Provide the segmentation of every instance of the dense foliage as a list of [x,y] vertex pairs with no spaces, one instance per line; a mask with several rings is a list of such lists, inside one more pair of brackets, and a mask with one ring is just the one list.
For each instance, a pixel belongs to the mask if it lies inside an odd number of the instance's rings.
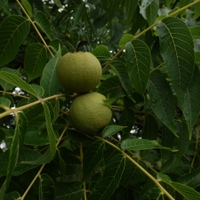
[[[135,199],[139,200],[154,199],[182,199],[195,200],[200,199],[200,151],[199,147],[200,77],[200,0],[140,0],[56,0],[52,1],[24,0],[0,0],[0,7],[0,116],[0,139],[1,143],[0,162],[0,200],[16,199],[39,200],[51,199],[60,200],[108,200]],[[70,114],[69,107],[76,95],[67,93],[60,85],[56,77],[55,68],[59,58],[67,52],[76,50],[76,44],[81,41],[87,41],[88,45],[81,46],[81,51],[91,51],[101,62],[103,73],[101,83],[94,89],[108,98],[107,104],[112,106],[113,120],[96,137],[88,136],[77,131],[70,124]]]

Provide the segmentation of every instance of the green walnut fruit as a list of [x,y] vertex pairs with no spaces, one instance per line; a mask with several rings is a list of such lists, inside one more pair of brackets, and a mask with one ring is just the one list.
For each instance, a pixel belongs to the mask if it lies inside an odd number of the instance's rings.
[[106,100],[105,96],[99,93],[95,92],[90,92],[92,93],[87,93],[77,96],[73,101],[70,107],[70,119],[73,126],[73,127],[82,132],[86,134],[93,135],[94,135],[101,129],[108,125],[112,117],[112,112],[110,108],[106,105],[105,106],[104,100]]
[[100,81],[102,74],[102,70],[101,65],[99,61],[92,53],[79,51],[80,52],[70,52],[61,57],[57,64],[56,69],[57,76],[60,83],[68,92],[83,93],[88,92],[94,89]]

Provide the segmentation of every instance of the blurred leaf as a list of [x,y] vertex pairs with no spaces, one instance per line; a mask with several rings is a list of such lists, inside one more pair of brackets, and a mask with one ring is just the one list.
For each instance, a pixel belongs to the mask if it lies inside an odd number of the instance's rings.
[[194,19],[197,19],[200,15],[199,8],[200,10],[200,4],[199,3],[195,5],[194,10]]
[[83,3],[79,5],[76,12],[75,11],[74,23],[77,24],[77,23],[84,15],[86,11],[86,7],[85,3]]
[[97,182],[94,186],[93,190],[89,196],[88,200],[95,200],[93,199],[100,200],[109,199],[118,186],[124,171],[126,162],[124,161],[126,161],[123,155],[119,154],[117,154],[108,162],[104,172],[102,176]]
[[0,97],[0,109],[1,107],[5,107],[9,108],[11,104],[11,101],[8,99],[4,97]]
[[20,199],[21,195],[16,191],[12,191],[12,192],[6,194],[4,198],[4,200],[13,200]]
[[127,44],[125,43],[131,42],[132,39],[133,41],[134,36],[130,34],[124,34],[121,38],[118,45],[120,46],[118,47],[123,47]]
[[29,82],[38,77],[42,75],[42,72],[47,61],[47,54],[45,46],[39,43],[31,43],[26,49],[26,51],[24,63],[24,70],[28,78],[28,80]]
[[118,11],[122,2],[122,0],[112,0],[106,1],[108,0],[103,0],[102,3],[106,11],[110,21],[111,21],[112,18],[116,16],[117,11]]
[[198,188],[196,187],[200,186],[200,168],[196,168],[198,169],[194,169],[192,172],[185,174],[178,179],[178,182],[182,184],[186,185],[193,188]]
[[[188,86],[191,82],[195,67],[194,46],[193,40],[188,28],[185,23],[181,20],[177,18],[173,17],[168,17],[158,24],[158,31],[160,44],[160,48],[161,54],[165,62],[169,76],[171,79],[173,87],[175,91],[180,102],[182,103],[184,94]],[[180,31],[177,34],[177,28]]]
[[159,0],[150,0],[152,1],[146,0],[142,0],[140,8],[140,12],[145,19],[147,19],[147,20],[150,26],[151,25],[156,21],[156,19],[158,14],[159,4]]
[[116,125],[110,125],[106,126],[103,130],[102,135],[103,138],[109,137],[119,132],[125,128],[126,128],[126,126]]
[[189,27],[189,30],[191,34],[193,39],[199,39],[200,37],[200,25],[196,26]]
[[101,159],[105,145],[104,142],[97,140],[96,140],[89,146],[84,155],[83,162],[83,181],[85,181],[91,174]]
[[2,9],[7,2],[9,0],[1,0],[0,3],[0,9]]
[[41,11],[39,11],[35,14],[34,19],[35,22],[41,30],[46,34],[50,41],[51,39],[52,41],[52,32],[51,28],[50,23],[46,15]]
[[49,45],[53,50],[55,53],[60,50],[58,49],[61,48],[61,53],[62,51],[61,55],[63,55],[67,53],[68,52],[68,48],[64,45],[62,41],[57,38],[56,38],[52,40]]
[[44,91],[44,95],[45,97],[53,95],[58,93],[59,91],[60,84],[59,84],[56,73],[56,67],[57,63],[60,58],[61,54],[61,50],[59,50],[54,58],[51,59],[46,65],[43,71],[43,73],[40,81],[40,85],[43,87]]
[[200,200],[200,193],[195,190],[192,188],[180,183],[171,181],[163,181],[166,183],[170,186],[175,190],[181,194],[185,199],[192,200],[197,200],[199,198]]
[[21,89],[25,91],[30,94],[31,94],[36,97],[37,97],[37,94],[32,87],[21,78],[14,74],[12,74],[8,72],[4,71],[0,71],[0,79],[1,79],[13,85],[13,86],[17,86]]
[[127,69],[132,86],[134,87],[136,91],[143,95],[144,92],[146,88],[147,83],[149,76],[151,61],[151,57],[149,48],[145,43],[140,40],[134,40],[131,44],[129,41],[126,45],[126,50],[125,55],[127,67]]
[[80,182],[73,182],[69,183],[56,183],[55,186],[55,190],[54,199],[57,200],[78,200],[82,198],[83,194],[83,190],[80,186]]
[[132,19],[134,15],[135,10],[138,4],[138,0],[126,0],[125,3],[125,7],[126,13],[128,24],[131,23]]
[[175,104],[173,95],[170,87],[168,83],[163,76],[159,73],[152,73],[148,82],[148,84],[147,88],[149,93],[151,105],[152,110],[161,121],[164,124],[175,134],[176,134],[175,125],[174,127],[175,109]]
[[7,170],[7,175],[5,180],[0,190],[0,199],[4,199],[4,196],[8,187],[17,162],[19,153],[19,147],[23,144],[23,140],[26,129],[27,124],[25,116],[21,113],[18,113],[17,117],[16,115],[16,126],[14,134],[11,145],[9,149],[9,154]]
[[105,96],[109,96],[111,98],[119,98],[125,96],[125,93],[124,93],[120,82],[118,77],[114,76],[116,77],[107,78],[109,79],[104,80],[101,84],[97,89],[97,92],[104,94]]
[[52,199],[52,198],[54,194],[54,183],[50,176],[49,175],[45,173],[45,174],[40,175],[39,178],[39,200],[47,200]]
[[192,134],[193,128],[196,122],[200,112],[200,103],[198,99],[200,98],[200,93],[198,92],[200,89],[200,73],[198,68],[196,66],[193,77],[190,84],[187,88],[184,97],[183,102],[181,106],[182,111],[188,127],[189,134],[189,138],[191,138]]
[[93,50],[91,53],[95,55],[99,60],[106,60],[110,59],[111,56],[109,50],[106,46],[102,45],[99,45],[94,49]]
[[24,41],[28,34],[30,29],[30,25],[28,20],[25,18],[21,16],[17,15],[11,15],[13,16],[8,16],[0,25],[0,33],[1,37],[0,46],[0,66],[2,66],[8,63],[13,60],[17,53],[20,46]]
[[45,116],[46,124],[48,135],[49,141],[49,145],[51,157],[53,159],[54,156],[56,152],[56,139],[57,139],[54,131],[52,125],[51,117],[49,108],[48,107],[46,102],[44,102],[43,105]]
[[22,0],[22,3],[27,12],[30,17],[32,17],[32,8],[29,2],[27,1],[29,0]]

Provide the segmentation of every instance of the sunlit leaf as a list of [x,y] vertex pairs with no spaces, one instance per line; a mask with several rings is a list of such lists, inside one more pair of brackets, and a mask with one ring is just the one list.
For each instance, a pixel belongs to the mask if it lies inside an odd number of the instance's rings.
[[41,45],[43,44],[35,43],[31,43],[26,49],[26,51],[24,63],[24,69],[27,76],[29,82],[34,79],[42,75],[42,72],[46,64],[47,60],[47,55],[45,46]]
[[[175,91],[180,102],[184,101],[183,100],[184,93],[191,82],[195,67],[194,46],[193,40],[188,28],[185,23],[181,20],[177,18],[173,17],[168,17],[164,19],[158,25],[158,29],[160,44],[160,48],[161,54],[165,62],[169,76],[170,77]],[[179,30],[177,33],[177,29]]]
[[29,32],[30,26],[29,21],[25,18],[21,16],[17,15],[16,16],[12,15],[14,16],[8,16],[0,25],[0,33],[1,37],[0,44],[0,66],[2,66],[8,63],[12,60],[13,60],[17,53],[20,46],[27,36]]

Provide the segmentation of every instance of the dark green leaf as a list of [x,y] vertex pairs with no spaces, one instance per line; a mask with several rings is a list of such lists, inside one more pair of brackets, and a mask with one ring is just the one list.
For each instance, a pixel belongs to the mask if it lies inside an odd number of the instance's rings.
[[34,79],[42,75],[42,71],[43,71],[45,64],[46,66],[47,57],[46,48],[42,44],[36,43],[32,43],[27,47],[25,56],[24,65],[24,69],[27,76],[29,82]]
[[67,53],[68,52],[68,48],[64,45],[62,41],[57,38],[55,39],[53,39],[50,43],[49,45],[53,50],[55,52],[59,51],[59,48],[61,48],[61,52],[63,52],[61,54],[63,55]]
[[77,9],[76,13],[75,14],[74,21],[75,25],[84,15],[86,11],[86,5],[83,3],[80,5],[79,6]]
[[102,133],[102,137],[105,138],[113,135],[121,131],[125,128],[126,128],[126,126],[116,125],[109,125],[105,127]]
[[16,191],[12,191],[14,192],[7,193],[5,196],[4,200],[15,200],[20,198],[21,197],[19,193]]
[[17,86],[21,89],[25,91],[30,94],[31,94],[36,97],[37,97],[37,94],[32,87],[21,78],[14,74],[12,74],[8,72],[4,71],[0,71],[0,79],[2,79],[7,82],[13,85],[13,86]]
[[92,143],[87,150],[84,155],[83,162],[83,181],[85,181],[91,174],[95,168],[96,166],[99,162],[103,154],[104,146],[105,146],[104,142],[100,141],[97,140]]
[[134,139],[128,139],[124,140],[121,144],[121,148],[127,150],[145,150],[152,149],[156,148],[159,149],[165,148],[161,146],[156,140],[152,140],[140,139],[132,138]]
[[156,119],[155,120],[154,116],[150,115],[147,115],[145,119],[145,123],[144,127],[142,131],[142,138],[144,139],[155,140],[157,139],[158,123]]
[[151,0],[153,1],[142,0],[140,8],[140,12],[145,19],[147,19],[147,20],[150,26],[151,25],[156,21],[156,20],[159,7],[159,0]]
[[184,94],[188,86],[191,82],[195,67],[194,46],[193,40],[188,28],[185,23],[181,20],[177,18],[173,17],[168,17],[158,24],[158,29],[160,44],[160,48],[161,54],[165,62],[169,76],[170,77],[175,91],[180,102],[182,102]]
[[144,92],[146,88],[147,83],[149,76],[151,61],[151,57],[149,48],[145,43],[140,40],[134,40],[131,44],[129,41],[126,45],[126,50],[125,54],[127,69],[132,86],[134,87],[136,91],[143,95]]
[[59,92],[59,89],[60,85],[57,78],[56,71],[56,65],[58,61],[59,60],[61,55],[61,51],[59,50],[55,57],[50,60],[46,65],[43,71],[43,73],[40,81],[40,85],[43,87],[44,91],[44,96],[50,96],[55,94]]
[[180,183],[176,182],[168,181],[170,182],[165,181],[165,183],[166,183],[170,186],[175,190],[181,194],[185,199],[191,200],[195,200],[200,199],[200,193],[195,190],[192,188]]
[[27,1],[29,0],[22,0],[22,3],[23,5],[30,17],[32,17],[32,8],[29,2]]
[[128,24],[129,23],[131,22],[134,15],[135,10],[138,4],[138,0],[126,0],[125,3],[125,7]]
[[5,107],[9,108],[11,104],[11,101],[8,99],[4,97],[0,97],[0,107],[4,108]]
[[0,9],[2,9],[5,4],[6,4],[8,0],[1,0],[0,3]]
[[134,36],[130,34],[124,34],[121,38],[118,45],[120,46],[118,47],[123,47],[127,44],[125,43],[131,42],[132,39],[133,41]]
[[94,199],[98,200],[102,200],[109,199],[118,186],[119,183],[123,174],[125,167],[126,161],[123,155],[119,154],[117,154],[108,162],[105,170],[102,176],[97,182],[94,186],[93,190],[89,196],[88,200],[94,200]]
[[109,78],[102,82],[100,86],[97,88],[97,92],[104,94],[105,96],[109,96],[111,98],[119,98],[125,96],[125,93],[124,93],[120,82],[118,78],[118,77],[114,76],[116,77],[113,77]]
[[132,98],[132,89],[131,82],[130,82],[128,74],[126,70],[126,66],[125,63],[124,63],[120,61],[113,61],[111,66],[114,71],[117,75],[120,81],[122,86],[123,86],[123,88],[126,92],[129,98]]
[[195,39],[199,39],[200,37],[200,25],[196,26],[189,27],[189,30],[194,40]]
[[149,93],[151,105],[151,107],[153,111],[160,120],[175,134],[176,134],[175,125],[174,127],[175,109],[175,104],[173,95],[170,87],[168,83],[162,75],[158,73],[152,73],[149,80],[147,88]]
[[186,90],[181,108],[185,119],[188,127],[189,134],[189,138],[191,138],[193,128],[196,122],[199,115],[200,109],[200,100],[199,102],[200,94],[199,92],[200,88],[200,73],[198,68],[196,66],[194,73],[194,75],[192,79],[190,84]]
[[50,23],[46,15],[42,11],[38,11],[35,15],[34,18],[35,22],[39,27],[47,36],[50,39],[48,40],[52,40],[52,32],[51,28]]
[[43,103],[43,105],[45,116],[47,130],[49,139],[49,145],[51,157],[53,159],[54,156],[56,152],[56,136],[52,126],[51,116],[50,111],[46,103]]
[[43,174],[39,176],[39,200],[47,200],[52,199],[52,198],[54,194],[54,183],[50,176],[47,174]]
[[0,66],[2,66],[8,63],[12,60],[13,60],[18,51],[18,50],[20,46],[27,36],[29,32],[30,26],[29,21],[25,18],[21,16],[16,16],[12,15],[14,16],[8,16],[0,25],[0,33],[1,37],[0,44]]
[[109,49],[105,46],[103,45],[98,45],[91,53],[95,55],[99,60],[106,60],[110,59],[111,56],[110,55]]
[[189,186],[193,188],[198,188],[196,187],[200,186],[200,168],[198,168],[194,170],[190,173],[185,174],[178,179],[178,182],[185,185]]
[[83,195],[83,191],[81,187],[80,188],[80,183],[78,182],[73,182],[69,183],[59,183],[55,184],[55,192],[54,199],[57,200],[77,200],[81,199]]
[[16,126],[13,138],[12,137],[12,142],[9,150],[9,154],[7,170],[7,175],[2,187],[1,186],[0,193],[0,199],[4,199],[4,196],[10,182],[12,174],[13,174],[15,167],[17,163],[19,152],[19,147],[22,145],[25,132],[26,132],[26,128],[27,122],[25,117],[22,113],[18,113],[16,117]]

